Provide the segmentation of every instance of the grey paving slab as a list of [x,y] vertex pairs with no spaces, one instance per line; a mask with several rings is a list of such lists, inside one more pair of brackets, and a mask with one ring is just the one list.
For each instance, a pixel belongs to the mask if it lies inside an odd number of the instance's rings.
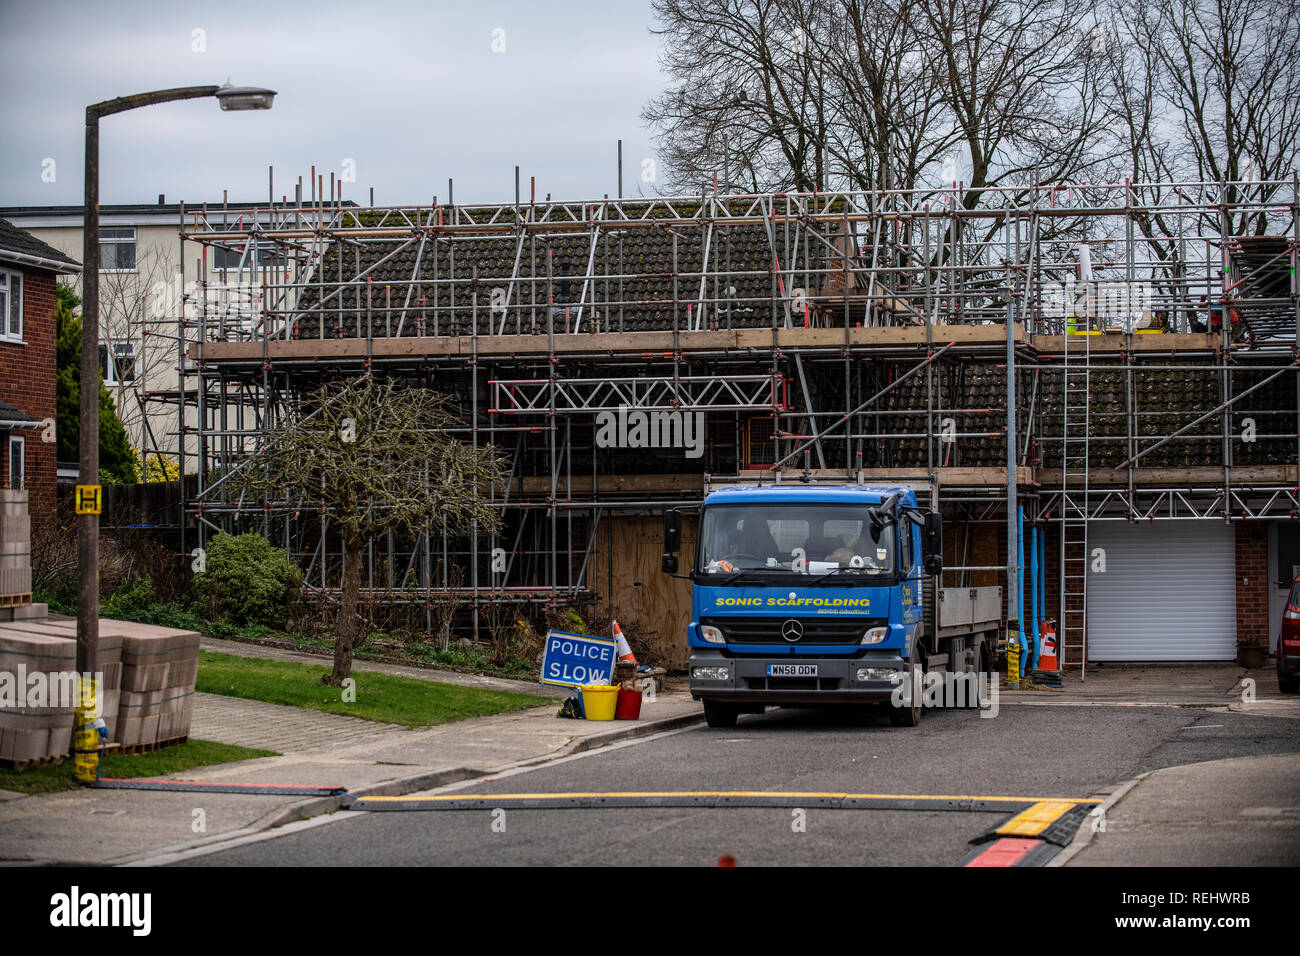
[[357,739],[407,732],[402,726],[295,707],[205,693],[196,693],[190,736],[194,738],[288,753],[328,746],[339,746]]

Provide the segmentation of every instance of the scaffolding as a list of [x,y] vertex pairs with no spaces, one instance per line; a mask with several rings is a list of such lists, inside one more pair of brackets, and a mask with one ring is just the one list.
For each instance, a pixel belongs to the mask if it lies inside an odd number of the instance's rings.
[[[1005,520],[1005,488],[1013,482],[1029,523],[1055,528],[1066,664],[1082,664],[1087,652],[1080,567],[1091,521],[1167,518],[1234,520],[1295,515],[1300,444],[1297,178],[1273,182],[1059,185],[1002,189],[716,195],[588,201],[366,208],[298,198],[234,217],[207,208],[182,211],[181,241],[200,244],[195,291],[179,303],[177,401],[193,413],[171,452],[198,481],[184,502],[189,549],[221,529],[256,527],[300,558],[313,588],[337,590],[342,555],[323,518],[302,502],[250,502],[230,493],[232,471],[248,465],[269,428],[295,421],[304,391],[332,377],[384,374],[455,396],[467,441],[498,446],[512,461],[509,479],[487,490],[504,523],[501,536],[444,538],[430,532],[371,542],[364,586],[369,599],[425,605],[452,599],[471,609],[518,602],[547,607],[613,601],[614,579],[596,580],[595,555],[614,551],[614,519],[697,507],[709,487],[739,481],[939,483],[948,519],[966,525],[946,573],[951,583],[971,583],[992,572],[971,557],[974,525]],[[619,410],[649,415],[655,440],[635,449],[602,446],[596,420]],[[1015,468],[1007,468],[1007,341],[1015,351]],[[694,414],[704,429],[698,456],[685,454],[680,439]],[[209,251],[242,263],[236,281],[209,266]]]

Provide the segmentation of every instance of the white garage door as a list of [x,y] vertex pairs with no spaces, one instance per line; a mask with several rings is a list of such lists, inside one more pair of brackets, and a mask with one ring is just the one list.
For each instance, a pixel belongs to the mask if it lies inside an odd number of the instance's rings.
[[1136,525],[1117,522],[1097,522],[1089,525],[1089,551],[1105,548],[1106,573],[1090,573],[1088,583],[1088,659],[1094,661],[1197,660],[1230,660],[1236,657],[1235,561],[1234,528],[1218,522],[1157,520]]

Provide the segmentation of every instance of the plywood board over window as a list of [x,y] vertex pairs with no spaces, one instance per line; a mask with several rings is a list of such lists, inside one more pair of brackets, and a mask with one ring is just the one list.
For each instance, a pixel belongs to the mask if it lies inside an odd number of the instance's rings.
[[[610,586],[611,556],[608,526],[600,529],[593,563],[589,572],[588,585],[601,596],[599,610],[616,618],[625,634],[648,649],[652,659],[643,662],[676,669],[684,667],[687,656],[686,633],[691,611],[691,582],[666,575],[659,569],[663,548],[663,518],[657,515],[614,515],[612,519],[612,590]],[[698,519],[693,515],[682,514],[682,548],[679,555],[681,573],[687,573],[692,567]]]

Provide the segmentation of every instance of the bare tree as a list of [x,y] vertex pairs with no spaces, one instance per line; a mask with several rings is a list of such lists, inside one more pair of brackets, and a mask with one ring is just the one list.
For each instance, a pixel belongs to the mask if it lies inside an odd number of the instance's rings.
[[1097,138],[1106,111],[1097,93],[1099,70],[1086,42],[1092,6],[1085,0],[759,0],[657,0],[655,7],[664,40],[663,66],[673,80],[670,89],[647,105],[642,116],[659,132],[673,186],[696,186],[720,169],[725,186],[761,189],[922,188],[955,178],[942,161],[959,144],[969,156],[969,169],[958,174],[968,187],[962,199],[969,209],[981,202],[984,187],[1062,181],[1095,165]]
[[922,5],[921,39],[941,80],[939,97],[969,155],[970,169],[962,204],[971,209],[981,202],[981,189],[992,186],[1021,186],[1069,181],[1096,165],[1098,133],[1102,130],[1105,112],[1097,94],[1099,73],[1089,40],[1091,0],[942,0]]
[[661,132],[671,186],[693,188],[718,173],[722,189],[814,189],[823,181],[825,159],[816,133],[827,125],[824,66],[815,53],[822,43],[813,32],[823,27],[822,0],[656,0],[655,7],[665,37],[662,64],[675,81],[674,86],[647,105],[642,116]]
[[828,27],[828,40],[818,51],[826,58],[839,110],[838,121],[828,127],[832,153],[845,176],[846,185],[860,189],[912,189],[920,185],[926,169],[943,160],[958,138],[955,129],[943,114],[940,73],[931,68],[920,29],[921,3],[911,0],[890,3],[886,0],[838,0],[833,5]]
[[[1114,4],[1108,12],[1109,28],[1117,38],[1110,58],[1111,115],[1126,148],[1127,174],[1140,181],[1189,179],[1226,182],[1228,204],[1247,198],[1268,204],[1280,187],[1265,183],[1290,177],[1300,158],[1300,9],[1289,0],[1155,0],[1139,8]],[[1227,227],[1232,234],[1268,231],[1268,216],[1259,209],[1237,211]]]
[[500,518],[483,493],[486,483],[505,477],[505,461],[493,446],[475,447],[450,435],[458,424],[448,397],[422,388],[366,377],[324,385],[305,397],[294,421],[267,434],[264,448],[241,468],[233,482],[266,508],[293,510],[319,503],[324,525],[341,539],[344,561],[333,671],[323,682],[336,685],[349,676],[354,651],[368,636],[359,626],[358,610],[366,542],[391,530],[413,533],[428,527],[453,533],[499,529]]
[[456,564],[449,564],[446,571],[447,587],[435,595],[431,594],[427,601],[435,631],[437,650],[446,651],[450,645],[453,626],[463,602],[461,591],[464,581],[464,573]]
[[154,421],[146,397],[147,390],[174,386],[177,359],[175,313],[165,311],[163,294],[172,278],[173,267],[160,249],[146,247],[137,250],[134,270],[102,272],[100,276],[100,332],[105,353],[105,383],[113,398],[132,445],[142,450],[159,448],[166,431],[175,430],[175,424]]

